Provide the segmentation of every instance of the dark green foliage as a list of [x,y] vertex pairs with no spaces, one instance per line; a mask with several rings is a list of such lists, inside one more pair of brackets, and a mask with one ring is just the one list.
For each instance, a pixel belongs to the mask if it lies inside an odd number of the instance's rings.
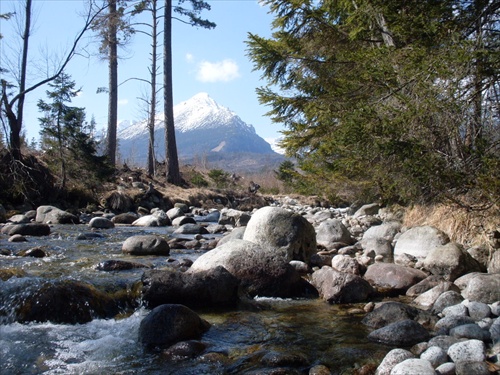
[[192,175],[190,180],[191,184],[192,184],[197,187],[206,187],[209,185],[208,183],[201,173],[195,171]]
[[250,57],[270,85],[257,89],[261,103],[271,106],[270,114],[273,120],[286,126],[284,146],[289,156],[297,157],[307,187],[327,195],[348,197],[352,199],[376,199],[403,203],[418,200],[433,200],[474,191],[498,200],[499,190],[495,183],[500,177],[498,166],[499,155],[498,80],[498,5],[491,1],[467,3],[456,1],[325,1],[321,2],[281,0],[267,2],[275,18],[273,24],[275,32],[269,40],[250,33],[248,43]]
[[212,179],[218,188],[226,188],[229,183],[230,174],[226,172],[220,169],[213,169],[208,172],[208,176]]
[[47,92],[50,104],[40,100],[38,106],[43,115],[40,119],[41,129],[41,148],[44,153],[44,157],[49,167],[59,176],[60,188],[64,190],[69,178],[74,184],[95,190],[97,184],[111,173],[105,157],[97,155],[97,143],[92,134],[95,129],[95,123],[93,119],[90,124],[85,121],[85,113],[83,108],[73,107],[66,105],[80,92],[74,89],[75,84],[67,74],[63,73],[48,85],[53,89]]

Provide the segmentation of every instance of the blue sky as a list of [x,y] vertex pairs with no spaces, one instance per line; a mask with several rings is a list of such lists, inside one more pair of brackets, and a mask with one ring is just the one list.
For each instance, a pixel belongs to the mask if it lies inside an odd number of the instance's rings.
[[[206,92],[221,105],[228,107],[240,116],[245,122],[253,125],[260,136],[267,139],[279,138],[281,127],[265,116],[268,108],[259,104],[254,89],[267,83],[260,79],[260,72],[253,71],[253,64],[248,60],[245,41],[249,32],[264,36],[270,36],[270,26],[272,19],[267,9],[253,0],[219,0],[208,2],[212,9],[203,13],[204,17],[216,23],[217,27],[212,30],[192,27],[174,20],[173,27],[173,64],[174,104],[180,103],[200,92]],[[35,22],[31,41],[29,79],[32,83],[44,76],[44,72],[53,68],[54,64],[46,61],[46,55],[53,61],[58,61],[71,44],[83,24],[84,0],[34,0]],[[107,63],[96,56],[76,56],[66,71],[82,90],[81,95],[74,99],[72,105],[86,108],[88,119],[94,114],[99,128],[105,127],[107,119],[107,95],[96,93],[97,88],[107,86]],[[129,45],[119,52],[123,58],[119,61],[119,83],[134,77],[148,78],[150,40],[142,34],[136,34]],[[119,120],[137,121],[145,117],[140,98],[147,90],[147,86],[137,81],[129,81],[120,85],[118,116]],[[45,98],[46,87],[41,87],[28,96],[25,114],[25,127],[29,139],[39,137],[38,114],[36,103],[41,98]],[[0,29],[4,37],[1,48],[2,57],[13,56],[20,39],[15,35],[16,19],[0,22]],[[12,11],[21,1],[0,0],[0,14]],[[89,38],[82,45],[86,50],[95,54],[97,45]]]

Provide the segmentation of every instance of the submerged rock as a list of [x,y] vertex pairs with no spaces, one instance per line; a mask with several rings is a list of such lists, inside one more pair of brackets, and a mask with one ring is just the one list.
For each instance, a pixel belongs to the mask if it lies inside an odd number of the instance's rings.
[[97,318],[111,318],[119,312],[119,303],[109,295],[100,291],[90,284],[74,280],[64,280],[60,281],[39,283],[31,281],[31,285],[19,285],[19,290],[9,290],[7,295],[3,294],[0,298],[1,305],[0,316],[6,313],[3,309],[9,308],[13,315],[7,314],[7,318],[23,323],[30,322],[44,322],[48,321],[58,324],[70,324],[85,323]]
[[10,225],[6,227],[9,237],[17,234],[25,236],[46,236],[50,234],[50,229],[49,225],[45,224],[37,223],[29,223],[25,224],[20,224]]

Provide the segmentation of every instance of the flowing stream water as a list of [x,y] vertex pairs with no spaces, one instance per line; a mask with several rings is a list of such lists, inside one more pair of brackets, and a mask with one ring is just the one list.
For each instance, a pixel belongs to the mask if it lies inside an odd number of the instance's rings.
[[[49,255],[42,258],[23,257],[12,255],[0,255],[0,270],[13,270],[19,275],[0,282],[0,374],[246,374],[269,373],[273,367],[283,367],[282,363],[270,363],[262,359],[268,352],[304,358],[300,363],[286,363],[297,373],[307,373],[310,367],[317,364],[327,365],[333,374],[353,374],[361,365],[379,360],[391,349],[366,340],[369,330],[360,323],[362,317],[348,313],[349,306],[332,306],[319,299],[282,299],[256,298],[255,306],[219,311],[201,310],[196,312],[212,326],[200,339],[207,346],[201,355],[187,359],[146,351],[137,340],[140,321],[149,312],[141,306],[140,300],[111,319],[96,319],[84,324],[57,324],[46,322],[18,323],[9,312],[9,304],[21,296],[26,289],[48,281],[74,280],[93,284],[97,289],[110,293],[139,290],[143,268],[108,273],[97,269],[96,265],[105,260],[125,260],[142,263],[155,268],[167,267],[175,260],[196,259],[202,252],[193,250],[172,250],[169,257],[133,257],[122,253],[121,246],[124,240],[133,235],[152,233],[172,237],[172,228],[142,228],[123,226],[92,233],[86,225],[53,225],[49,237],[29,237],[27,242],[9,243],[6,236],[0,236],[0,250],[15,254],[21,250],[39,246]],[[86,234],[85,239],[77,239],[82,232]]]

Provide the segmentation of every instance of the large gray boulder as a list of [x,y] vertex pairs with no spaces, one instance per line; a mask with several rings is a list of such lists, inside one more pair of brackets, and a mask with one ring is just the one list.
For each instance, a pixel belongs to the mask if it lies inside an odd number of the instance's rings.
[[377,203],[374,203],[370,204],[366,204],[361,207],[354,213],[353,217],[357,218],[363,216],[370,215],[374,215],[378,214],[380,207],[381,206]]
[[490,304],[500,300],[500,273],[489,274],[475,273],[473,277],[471,277],[462,293],[465,298],[471,301],[477,301]]
[[122,246],[122,252],[132,255],[169,255],[170,251],[170,248],[167,241],[163,238],[159,236],[155,235],[139,235],[130,237],[125,240]]
[[456,363],[461,362],[475,362],[484,361],[486,358],[485,350],[486,352],[486,347],[483,341],[477,340],[466,340],[468,341],[459,342],[455,344],[451,345],[447,352],[448,356]]
[[421,226],[417,227],[414,227],[401,234],[396,243],[394,250],[395,257],[406,254],[422,259],[426,258],[429,253],[433,248],[444,245],[449,242],[449,238],[443,231],[431,226]]
[[421,294],[414,299],[413,303],[423,309],[431,309],[440,296],[445,292],[452,290],[459,291],[457,287],[452,282],[444,281],[427,291]]
[[453,242],[450,242],[445,245],[436,247],[430,250],[423,262],[423,267],[435,275],[440,276],[449,281],[454,281],[459,277],[467,273],[480,271],[480,265],[461,245]]
[[311,282],[319,292],[321,298],[331,303],[356,303],[366,301],[370,295],[374,294],[374,290],[368,282],[359,276],[349,273],[337,271],[330,267],[324,266],[320,270],[313,272]]
[[382,257],[382,261],[386,263],[392,263],[394,259],[393,252],[393,248],[390,240],[385,238],[379,237],[377,238],[364,238],[360,241],[364,251],[364,254],[370,256],[374,258],[378,256]]
[[209,329],[210,324],[187,307],[179,304],[164,304],[153,309],[141,322],[139,330],[139,341],[148,348],[163,347],[168,347],[178,342],[198,338]]
[[219,266],[223,267],[239,280],[244,290],[251,296],[288,297],[301,294],[303,282],[298,273],[289,263],[289,258],[286,250],[266,248],[249,241],[235,239],[207,252],[196,259],[188,271],[188,273],[212,270]]
[[420,324],[412,320],[403,320],[391,324],[371,332],[368,336],[369,340],[381,343],[388,345],[409,347],[423,341],[427,341],[430,336],[427,330]]
[[343,243],[347,245],[351,245],[356,242],[340,219],[329,219],[321,223],[316,230],[316,240],[319,246],[320,245],[330,250],[335,243]]
[[77,224],[80,222],[78,217],[70,213],[53,206],[41,206],[37,208],[35,221],[39,223],[52,224]]
[[364,240],[381,238],[385,239],[389,241],[393,241],[396,234],[400,232],[402,224],[396,221],[390,221],[392,222],[387,222],[380,225],[370,227],[363,235],[362,239]]
[[244,234],[246,229],[246,225],[241,227],[237,227],[227,234],[218,241],[217,246],[221,246],[225,243],[235,239],[243,239]]
[[351,273],[355,275],[360,275],[360,265],[356,259],[348,255],[344,255],[338,254],[333,257],[331,263],[332,268],[340,272],[344,272]]
[[141,217],[132,223],[133,226],[152,227],[159,227],[171,225],[171,221],[165,212],[161,210],[157,210],[150,215],[146,215]]
[[232,209],[225,208],[220,211],[218,223],[222,225],[231,225],[237,227],[242,226],[246,226],[251,218],[251,215],[243,211]]
[[278,207],[263,207],[255,212],[248,223],[242,240],[249,241],[259,245],[264,248],[269,248],[286,252],[289,261],[294,260],[299,260],[308,263],[312,255],[316,253],[316,234],[313,226],[305,218],[298,214]]
[[403,294],[412,286],[426,278],[428,276],[424,272],[416,269],[391,263],[376,263],[369,266],[364,276],[365,279],[380,293],[392,295],[395,294]]

